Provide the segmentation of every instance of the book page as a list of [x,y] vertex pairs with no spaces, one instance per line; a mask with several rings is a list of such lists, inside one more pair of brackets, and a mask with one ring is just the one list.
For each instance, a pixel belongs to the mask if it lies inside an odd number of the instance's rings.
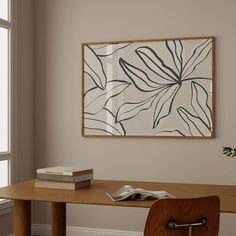
[[114,201],[119,201],[130,198],[133,200],[139,200],[154,199],[169,198],[173,198],[174,196],[165,191],[151,191],[139,188],[135,188],[129,185],[126,185],[114,192],[108,193],[106,194]]
[[133,187],[129,185],[126,185],[122,187],[121,188],[114,192],[108,193],[107,194],[113,201],[117,201],[122,200],[129,197],[130,196],[135,192],[135,188],[133,188]]

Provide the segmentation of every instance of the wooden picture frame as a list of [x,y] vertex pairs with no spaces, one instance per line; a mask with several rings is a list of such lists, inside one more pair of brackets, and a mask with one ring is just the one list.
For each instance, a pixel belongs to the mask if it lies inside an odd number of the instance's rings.
[[82,44],[82,135],[88,137],[167,137],[190,138],[215,138],[215,36],[206,37],[178,38],[172,38],[152,40],[141,40],[106,42],[91,42]]

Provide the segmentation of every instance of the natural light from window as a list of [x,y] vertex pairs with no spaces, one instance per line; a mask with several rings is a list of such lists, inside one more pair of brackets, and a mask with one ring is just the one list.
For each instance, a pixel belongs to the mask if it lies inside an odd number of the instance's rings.
[[[12,142],[13,138],[12,135],[13,131],[12,126],[12,104],[13,99],[12,88],[13,81],[12,77],[13,73],[13,61],[12,57],[13,53],[13,49],[12,45],[13,39],[13,27],[12,20],[13,18],[11,6],[12,6],[13,2],[12,0],[0,0],[0,187],[4,187],[9,185],[12,179],[12,168],[11,164],[13,163],[13,153]],[[0,199],[0,211],[2,206],[6,203],[6,200]]]
[[0,187],[4,187],[8,185],[8,160],[3,160],[5,161],[0,161],[0,171],[1,175],[0,182]]
[[8,20],[8,0],[0,0],[0,18],[5,19],[3,20]]
[[0,27],[0,79],[0,152],[8,152],[8,142],[9,137],[8,135],[9,125],[8,123],[9,117],[8,106],[9,108],[8,98],[9,94],[8,83],[8,66],[9,62],[8,51],[8,29],[7,29]]
[[[9,182],[8,164],[8,160],[3,160],[5,161],[0,161],[0,188],[3,187],[8,186]],[[0,199],[0,202],[6,201],[4,199]]]

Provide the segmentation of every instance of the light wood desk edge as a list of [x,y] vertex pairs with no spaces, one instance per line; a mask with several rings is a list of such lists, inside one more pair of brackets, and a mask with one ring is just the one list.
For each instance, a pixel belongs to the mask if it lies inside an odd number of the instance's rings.
[[66,236],[66,203],[81,204],[98,205],[111,206],[149,208],[152,205],[153,201],[129,201],[113,202],[106,194],[107,192],[111,192],[126,184],[151,190],[164,190],[179,198],[191,198],[216,195],[220,197],[221,203],[221,212],[228,213],[236,213],[236,186],[220,185],[191,184],[169,183],[148,182],[132,181],[97,180],[92,181],[91,187],[75,191],[73,190],[68,190],[48,189],[34,188],[34,180],[29,180],[24,182],[18,183],[8,187],[0,188],[0,198],[15,200],[14,205],[14,228],[15,236],[26,236],[30,235],[31,215],[30,217],[31,207],[31,201],[41,201],[52,202],[52,236]]

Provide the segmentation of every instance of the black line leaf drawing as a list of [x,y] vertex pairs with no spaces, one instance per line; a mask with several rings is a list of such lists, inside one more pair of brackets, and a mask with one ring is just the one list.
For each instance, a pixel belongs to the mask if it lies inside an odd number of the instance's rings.
[[149,109],[151,106],[153,102],[156,97],[156,95],[153,96],[140,102],[135,102],[137,103],[132,102],[128,102],[121,105],[118,110],[116,116],[116,122],[118,122],[126,120],[131,119],[137,115],[141,112]]
[[171,83],[161,84],[151,80],[145,72],[138,68],[125,61],[124,59],[120,58],[119,62],[122,68],[125,73],[132,81],[136,88],[143,92],[151,92],[155,91],[155,95],[151,95],[149,98],[139,102],[133,103],[129,102],[121,105],[117,113],[116,118],[119,121],[124,120],[131,119],[137,115],[141,112],[149,109],[153,103],[154,98],[156,103],[153,116],[153,128],[155,128],[159,123],[161,119],[169,115],[171,111],[173,100],[179,89],[181,85],[180,83]]
[[104,69],[102,60],[97,56],[93,49],[88,46],[85,47],[86,60],[84,60],[84,79],[86,79],[86,88],[83,95],[84,97],[84,130],[91,131],[95,131],[96,133],[100,133],[108,135],[125,135],[126,132],[121,122],[115,122],[115,118],[113,114],[107,109],[105,107],[109,100],[117,96],[123,92],[131,83],[126,81],[120,80],[111,80],[112,78],[108,81],[108,79]]
[[183,107],[178,107],[177,111],[182,119],[186,124],[188,128],[188,130],[191,136],[209,136],[210,134],[210,132],[209,131],[200,118],[192,114],[186,109]]
[[105,57],[110,56],[117,52],[117,51],[121,50],[125,48],[131,44],[133,43],[117,43],[115,44],[107,44],[102,46],[100,45],[92,45],[91,47],[94,51],[98,57]]
[[191,113],[186,109],[183,107],[178,107],[177,111],[180,116],[187,126],[188,128],[189,134],[192,136],[210,136],[210,135],[212,131],[212,113],[210,108],[208,104],[208,95],[206,91],[203,86],[196,82],[192,81],[191,84],[191,106],[193,110],[193,113]]
[[103,108],[100,112],[95,115],[85,114],[84,119],[84,129],[88,131],[96,131],[96,134],[102,134],[115,136],[116,135],[122,135],[122,136],[126,135],[126,133],[124,127],[123,128],[122,123],[116,122],[114,117],[108,110],[104,109]]
[[121,67],[125,73],[131,80],[137,89],[143,92],[152,92],[157,90],[162,87],[163,87],[163,84],[158,83],[150,79],[147,74],[142,70],[137,67],[134,66],[129,63],[122,58],[120,58],[119,61],[119,63]]
[[106,75],[104,71],[103,65],[100,59],[96,54],[91,48],[91,47],[87,45],[84,49],[85,49],[84,54],[85,52],[86,57],[84,60],[84,73],[85,73],[89,74],[94,81],[97,86],[102,89],[105,89],[106,85],[107,79]]
[[176,69],[176,73],[178,73],[180,74],[183,68],[183,45],[181,41],[179,40],[175,40],[177,41],[166,41],[166,46],[171,56],[174,63]]
[[208,129],[210,132],[212,128],[212,112],[210,107],[208,104],[208,98],[209,96],[207,92],[204,87],[200,84],[196,82],[192,81],[191,84],[191,105],[196,115],[198,116]]
[[158,93],[157,97],[156,101],[157,100],[154,111],[153,118],[153,128],[157,127],[161,119],[165,118],[166,117],[170,114],[172,107],[174,99],[177,93],[180,88],[180,86],[179,84],[175,84],[168,87],[162,91]]
[[84,112],[88,114],[96,114],[102,110],[106,105],[107,103],[111,98],[116,96],[123,92],[130,84],[131,83],[124,81],[115,80],[107,82],[106,89],[104,90],[98,87],[93,88],[84,95]]
[[84,72],[84,79],[86,82],[86,88],[84,88],[84,92],[83,96],[85,96],[89,91],[94,89],[98,87],[97,84],[95,84],[94,80],[91,76],[91,75],[86,72]]
[[[136,113],[137,116],[140,112],[151,108],[152,104],[155,104],[153,119],[153,128],[157,127],[162,119],[166,117],[171,113],[174,101],[175,98],[184,81],[198,79],[209,79],[207,78],[191,78],[189,77],[195,70],[207,57],[212,49],[212,41],[210,38],[199,44],[193,51],[191,55],[187,60],[183,57],[184,47],[181,40],[165,41],[166,49],[173,61],[173,64],[168,65],[158,54],[154,49],[148,46],[143,46],[136,48],[135,52],[149,70],[156,74],[155,78],[150,78],[147,72],[128,62],[121,57],[119,61],[120,65],[124,72],[131,80],[137,89],[143,92],[156,92],[155,102],[150,102],[151,106],[146,105],[144,109],[140,106],[138,106],[140,109]],[[125,119],[130,119],[134,117],[134,111],[137,111],[137,106],[140,104],[144,105],[146,101],[150,101],[146,98],[143,102],[139,101],[138,103],[125,103],[125,106],[129,105],[129,110],[125,109],[125,113],[121,113],[125,115]],[[117,120],[120,120],[120,113],[118,113]],[[193,84],[194,90],[197,85],[198,84]],[[118,109],[124,108],[124,104]],[[202,91],[198,91],[205,96]],[[130,107],[133,104],[134,108]],[[151,98],[154,95],[150,95]],[[172,69],[172,65],[174,65]]]
[[208,56],[212,49],[212,41],[211,39],[207,39],[201,44],[195,48],[192,54],[187,61],[183,67],[182,72],[182,76],[181,74],[182,80],[183,80],[187,79],[195,70]]
[[[150,124],[150,135],[155,131],[157,135],[172,136],[211,136],[212,130],[212,103],[209,102],[212,97],[212,62],[210,57],[212,50],[213,42],[212,38],[203,38],[198,40],[168,40],[158,41],[156,44],[152,42],[142,43],[131,42],[117,43],[93,44],[85,45],[84,49],[84,79],[86,78],[84,93],[84,121],[86,130],[93,130],[95,134],[103,132],[112,135],[127,135],[132,134],[132,124],[127,120],[132,120],[133,122],[142,122],[141,112],[146,117],[152,117],[152,121]],[[118,80],[113,78],[114,75],[120,79]],[[106,118],[105,114],[110,118]]]
[[158,76],[159,80],[161,78],[165,81],[174,82],[178,82],[180,79],[178,74],[169,66],[164,63],[163,59],[160,58],[154,50],[150,47],[147,46],[137,47],[136,52],[137,54],[147,67]]
[[157,135],[162,134],[160,135],[171,136],[169,135],[176,136],[186,136],[183,132],[177,129],[173,130],[164,130],[157,133]]

